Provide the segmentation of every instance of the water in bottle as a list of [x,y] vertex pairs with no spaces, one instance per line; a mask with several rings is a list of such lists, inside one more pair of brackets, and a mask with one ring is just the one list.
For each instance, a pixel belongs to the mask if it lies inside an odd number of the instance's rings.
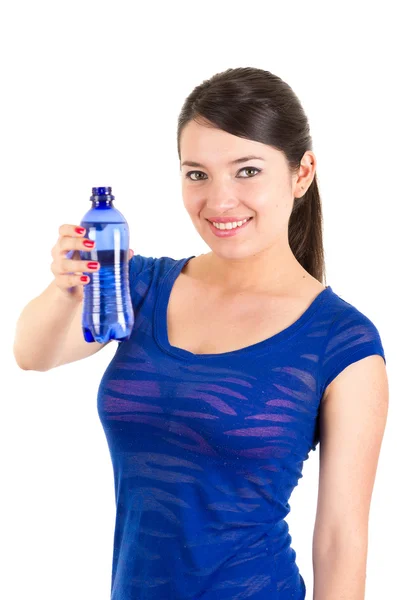
[[126,219],[113,205],[112,187],[93,187],[90,199],[92,206],[82,219],[81,224],[86,230],[85,236],[94,241],[96,246],[91,250],[80,252],[81,260],[98,261],[101,268],[96,272],[87,272],[91,280],[84,287],[82,325],[84,337],[87,342],[96,342],[105,343],[111,339],[121,341],[129,338],[134,324],[134,316],[129,287],[129,229]]

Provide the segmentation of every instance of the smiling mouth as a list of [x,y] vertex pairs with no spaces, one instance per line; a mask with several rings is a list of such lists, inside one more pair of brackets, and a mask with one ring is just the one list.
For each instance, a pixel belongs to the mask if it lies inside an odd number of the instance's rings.
[[216,222],[217,223],[229,223],[244,221],[249,220],[253,218],[253,216],[249,216],[247,217],[234,218],[228,217],[222,218],[222,217],[210,219],[211,218],[206,218],[206,220],[212,223]]
[[[227,230],[234,229],[238,229],[242,227],[252,220],[254,218],[252,217],[247,217],[249,218],[245,218],[231,221],[211,221],[210,219],[206,219],[211,225],[215,226],[222,231]],[[236,225],[235,227],[226,227],[229,225],[234,223],[240,223],[240,225]],[[219,225],[223,227],[220,229]]]
[[246,228],[254,217],[250,217],[248,220],[239,225],[233,227],[229,226],[228,228],[224,222],[222,225],[215,226],[211,221],[207,220],[209,224],[211,231],[217,236],[222,238],[225,237],[232,237],[239,234],[242,230]]

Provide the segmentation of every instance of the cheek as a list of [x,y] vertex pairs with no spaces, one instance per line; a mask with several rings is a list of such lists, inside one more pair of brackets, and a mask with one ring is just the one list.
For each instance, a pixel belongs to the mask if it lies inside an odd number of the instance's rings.
[[270,198],[268,194],[261,192],[256,193],[255,194],[253,190],[251,194],[246,194],[242,199],[247,207],[256,214],[257,218],[266,217],[271,210],[271,202]]
[[202,202],[200,194],[196,191],[185,187],[182,191],[183,203],[187,211],[192,214],[196,212],[201,207]]
[[257,225],[261,230],[272,231],[276,232],[285,227],[288,222],[290,216],[291,208],[289,200],[279,197],[275,199],[269,196],[265,197],[263,195],[259,198],[257,198],[256,202],[250,202],[249,207],[256,212],[257,221]]

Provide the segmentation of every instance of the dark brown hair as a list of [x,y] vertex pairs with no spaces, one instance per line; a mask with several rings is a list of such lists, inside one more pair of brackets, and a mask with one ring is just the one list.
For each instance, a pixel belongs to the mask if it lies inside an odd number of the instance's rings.
[[[178,119],[177,140],[179,161],[181,160],[180,149],[180,137],[183,129],[189,121],[206,122],[233,135],[263,143],[283,152],[286,158],[291,176],[299,172],[300,162],[305,152],[312,149],[312,141],[307,117],[299,100],[289,85],[271,72],[252,67],[228,69],[216,74],[193,89],[185,101]],[[321,283],[325,283],[325,268],[322,230],[323,226],[321,201],[316,174],[304,196],[295,199],[288,226],[289,244],[294,255],[302,266],[306,270]]]

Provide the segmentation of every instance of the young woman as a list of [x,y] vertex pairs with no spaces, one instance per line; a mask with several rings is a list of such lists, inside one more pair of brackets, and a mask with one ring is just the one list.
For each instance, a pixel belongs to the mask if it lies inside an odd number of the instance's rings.
[[[211,249],[207,254],[180,259],[134,256],[130,261],[130,286],[136,321],[130,340],[121,342],[99,385],[98,411],[108,442],[115,474],[116,516],[111,591],[112,600],[272,600],[302,600],[307,595],[286,521],[291,493],[301,477],[303,463],[320,441],[320,468],[318,504],[313,541],[314,600],[336,600],[343,597],[364,599],[369,508],[387,413],[388,389],[384,352],[377,328],[370,319],[324,284],[321,204],[316,174],[316,161],[306,115],[291,88],[276,75],[254,68],[238,68],[219,73],[195,88],[185,102],[180,115],[177,135],[184,205],[199,235]],[[84,234],[65,224],[53,252],[54,283],[21,315],[15,353],[21,367],[44,370],[91,355],[104,345],[84,343],[81,328],[82,283],[69,272],[88,271],[85,262],[64,259],[69,249],[83,250]],[[39,323],[43,346],[30,355],[26,339],[35,339],[34,322]]]

